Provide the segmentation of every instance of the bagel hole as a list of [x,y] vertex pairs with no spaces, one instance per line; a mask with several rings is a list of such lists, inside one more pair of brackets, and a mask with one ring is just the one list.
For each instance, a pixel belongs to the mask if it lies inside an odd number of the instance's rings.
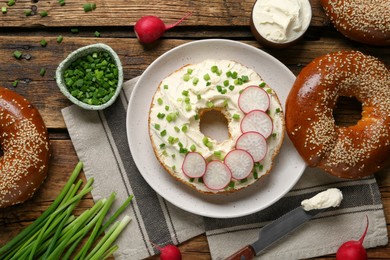
[[215,140],[220,143],[230,138],[229,137],[228,122],[225,116],[221,111],[213,109],[214,110],[208,110],[203,112],[201,117],[200,118],[200,131],[206,136]]
[[333,116],[335,120],[335,124],[338,126],[345,127],[356,125],[358,121],[362,118],[362,103],[359,101],[354,97],[341,96],[336,100],[336,105],[333,111]]

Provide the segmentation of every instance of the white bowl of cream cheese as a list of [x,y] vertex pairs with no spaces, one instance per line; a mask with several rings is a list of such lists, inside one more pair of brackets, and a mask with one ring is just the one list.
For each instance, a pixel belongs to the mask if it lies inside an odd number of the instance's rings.
[[310,25],[312,14],[311,6],[309,0],[257,0],[253,7],[251,15],[251,30],[257,40],[264,45],[270,47],[281,48],[289,46],[299,40],[304,34]]

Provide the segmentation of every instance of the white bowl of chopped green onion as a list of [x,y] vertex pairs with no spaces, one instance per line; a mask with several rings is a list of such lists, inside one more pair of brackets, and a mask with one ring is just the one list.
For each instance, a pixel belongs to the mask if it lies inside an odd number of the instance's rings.
[[92,110],[101,110],[106,108],[114,102],[118,96],[121,90],[123,82],[123,71],[120,59],[114,50],[106,44],[99,43],[82,47],[71,53],[60,63],[56,71],[56,81],[59,88],[64,95],[73,103],[85,109]]

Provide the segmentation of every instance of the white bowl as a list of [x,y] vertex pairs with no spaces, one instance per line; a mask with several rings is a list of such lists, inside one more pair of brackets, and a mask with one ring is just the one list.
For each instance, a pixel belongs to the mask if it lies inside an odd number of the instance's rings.
[[[56,79],[57,85],[62,93],[72,102],[77,105],[85,109],[90,110],[100,110],[104,109],[113,104],[120,92],[122,88],[123,80],[123,70],[121,62],[118,56],[114,50],[109,46],[105,44],[99,43],[97,44],[87,45],[76,50],[71,53],[61,62],[57,68],[56,73]],[[80,58],[92,53],[100,51],[104,51],[110,54],[115,63],[118,70],[118,83],[114,95],[107,102],[100,105],[91,105],[83,102],[72,96],[65,84],[63,74],[66,69],[75,61]]]

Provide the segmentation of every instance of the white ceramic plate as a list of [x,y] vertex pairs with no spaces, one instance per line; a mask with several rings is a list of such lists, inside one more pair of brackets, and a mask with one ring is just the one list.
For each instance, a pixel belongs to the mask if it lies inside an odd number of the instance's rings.
[[235,41],[215,39],[190,42],[177,47],[167,52],[155,60],[140,77],[131,96],[127,113],[127,134],[131,152],[136,165],[146,181],[155,191],[168,201],[180,208],[198,215],[219,218],[229,218],[243,216],[259,211],[273,204],[286,194],[295,184],[301,176],[305,167],[305,164],[286,135],[282,148],[274,163],[271,173],[244,190],[235,193],[222,195],[206,195],[198,193],[185,185],[174,180],[162,167],[154,155],[148,132],[148,116],[151,100],[161,80],[174,71],[185,65],[200,62],[208,58],[221,59],[231,59],[243,64],[257,71],[261,76],[277,93],[284,107],[288,93],[295,79],[293,73],[278,60],[266,53],[254,47]]

